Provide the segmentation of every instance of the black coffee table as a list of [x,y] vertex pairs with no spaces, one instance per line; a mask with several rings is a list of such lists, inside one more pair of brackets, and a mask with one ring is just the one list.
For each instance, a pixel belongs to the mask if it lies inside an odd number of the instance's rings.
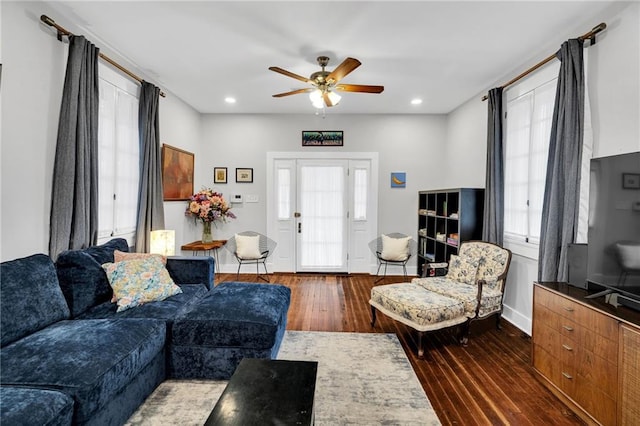
[[312,425],[314,421],[313,407],[317,369],[317,362],[278,360],[252,359],[245,358],[240,363],[206,422],[206,426],[217,425]]

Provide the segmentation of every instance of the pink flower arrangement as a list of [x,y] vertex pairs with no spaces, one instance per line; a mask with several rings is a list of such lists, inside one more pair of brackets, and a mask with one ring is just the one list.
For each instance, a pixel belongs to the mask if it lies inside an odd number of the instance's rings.
[[205,188],[190,197],[189,204],[185,212],[185,216],[193,216],[196,220],[199,219],[206,223],[214,222],[218,221],[225,222],[229,219],[236,218],[228,204],[221,193],[216,192],[208,188]]

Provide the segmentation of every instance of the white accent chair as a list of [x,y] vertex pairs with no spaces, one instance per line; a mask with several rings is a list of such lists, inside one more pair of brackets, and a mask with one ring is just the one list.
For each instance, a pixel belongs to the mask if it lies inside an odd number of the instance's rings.
[[[239,263],[236,280],[238,280],[242,264],[255,264],[257,278],[269,282],[266,264],[266,260],[273,252],[278,244],[275,241],[264,235],[253,231],[247,231],[236,234],[225,243],[225,248],[231,252]],[[264,274],[260,274],[259,267],[261,263],[264,268]]]
[[[402,265],[405,282],[407,278],[406,264],[416,252],[417,248],[417,243],[411,237],[401,233],[382,234],[377,238],[369,243],[369,248],[377,256],[378,266],[376,276],[380,277],[374,282],[378,282],[386,277],[388,264]],[[379,276],[379,271],[384,264],[384,272],[383,276]]]

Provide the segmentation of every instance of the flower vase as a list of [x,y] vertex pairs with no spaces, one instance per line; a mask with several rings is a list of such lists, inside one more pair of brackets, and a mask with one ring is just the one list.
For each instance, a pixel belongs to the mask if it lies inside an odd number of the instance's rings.
[[202,243],[209,243],[213,241],[213,239],[211,227],[211,222],[203,222],[203,226],[202,239],[201,238]]

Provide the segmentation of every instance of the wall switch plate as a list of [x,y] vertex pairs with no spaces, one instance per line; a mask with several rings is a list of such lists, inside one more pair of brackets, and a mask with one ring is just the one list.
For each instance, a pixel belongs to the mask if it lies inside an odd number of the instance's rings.
[[254,194],[248,194],[246,197],[246,202],[249,203],[255,203],[259,202],[259,196]]
[[242,203],[243,201],[242,195],[240,194],[236,194],[231,197],[231,202],[234,203]]

